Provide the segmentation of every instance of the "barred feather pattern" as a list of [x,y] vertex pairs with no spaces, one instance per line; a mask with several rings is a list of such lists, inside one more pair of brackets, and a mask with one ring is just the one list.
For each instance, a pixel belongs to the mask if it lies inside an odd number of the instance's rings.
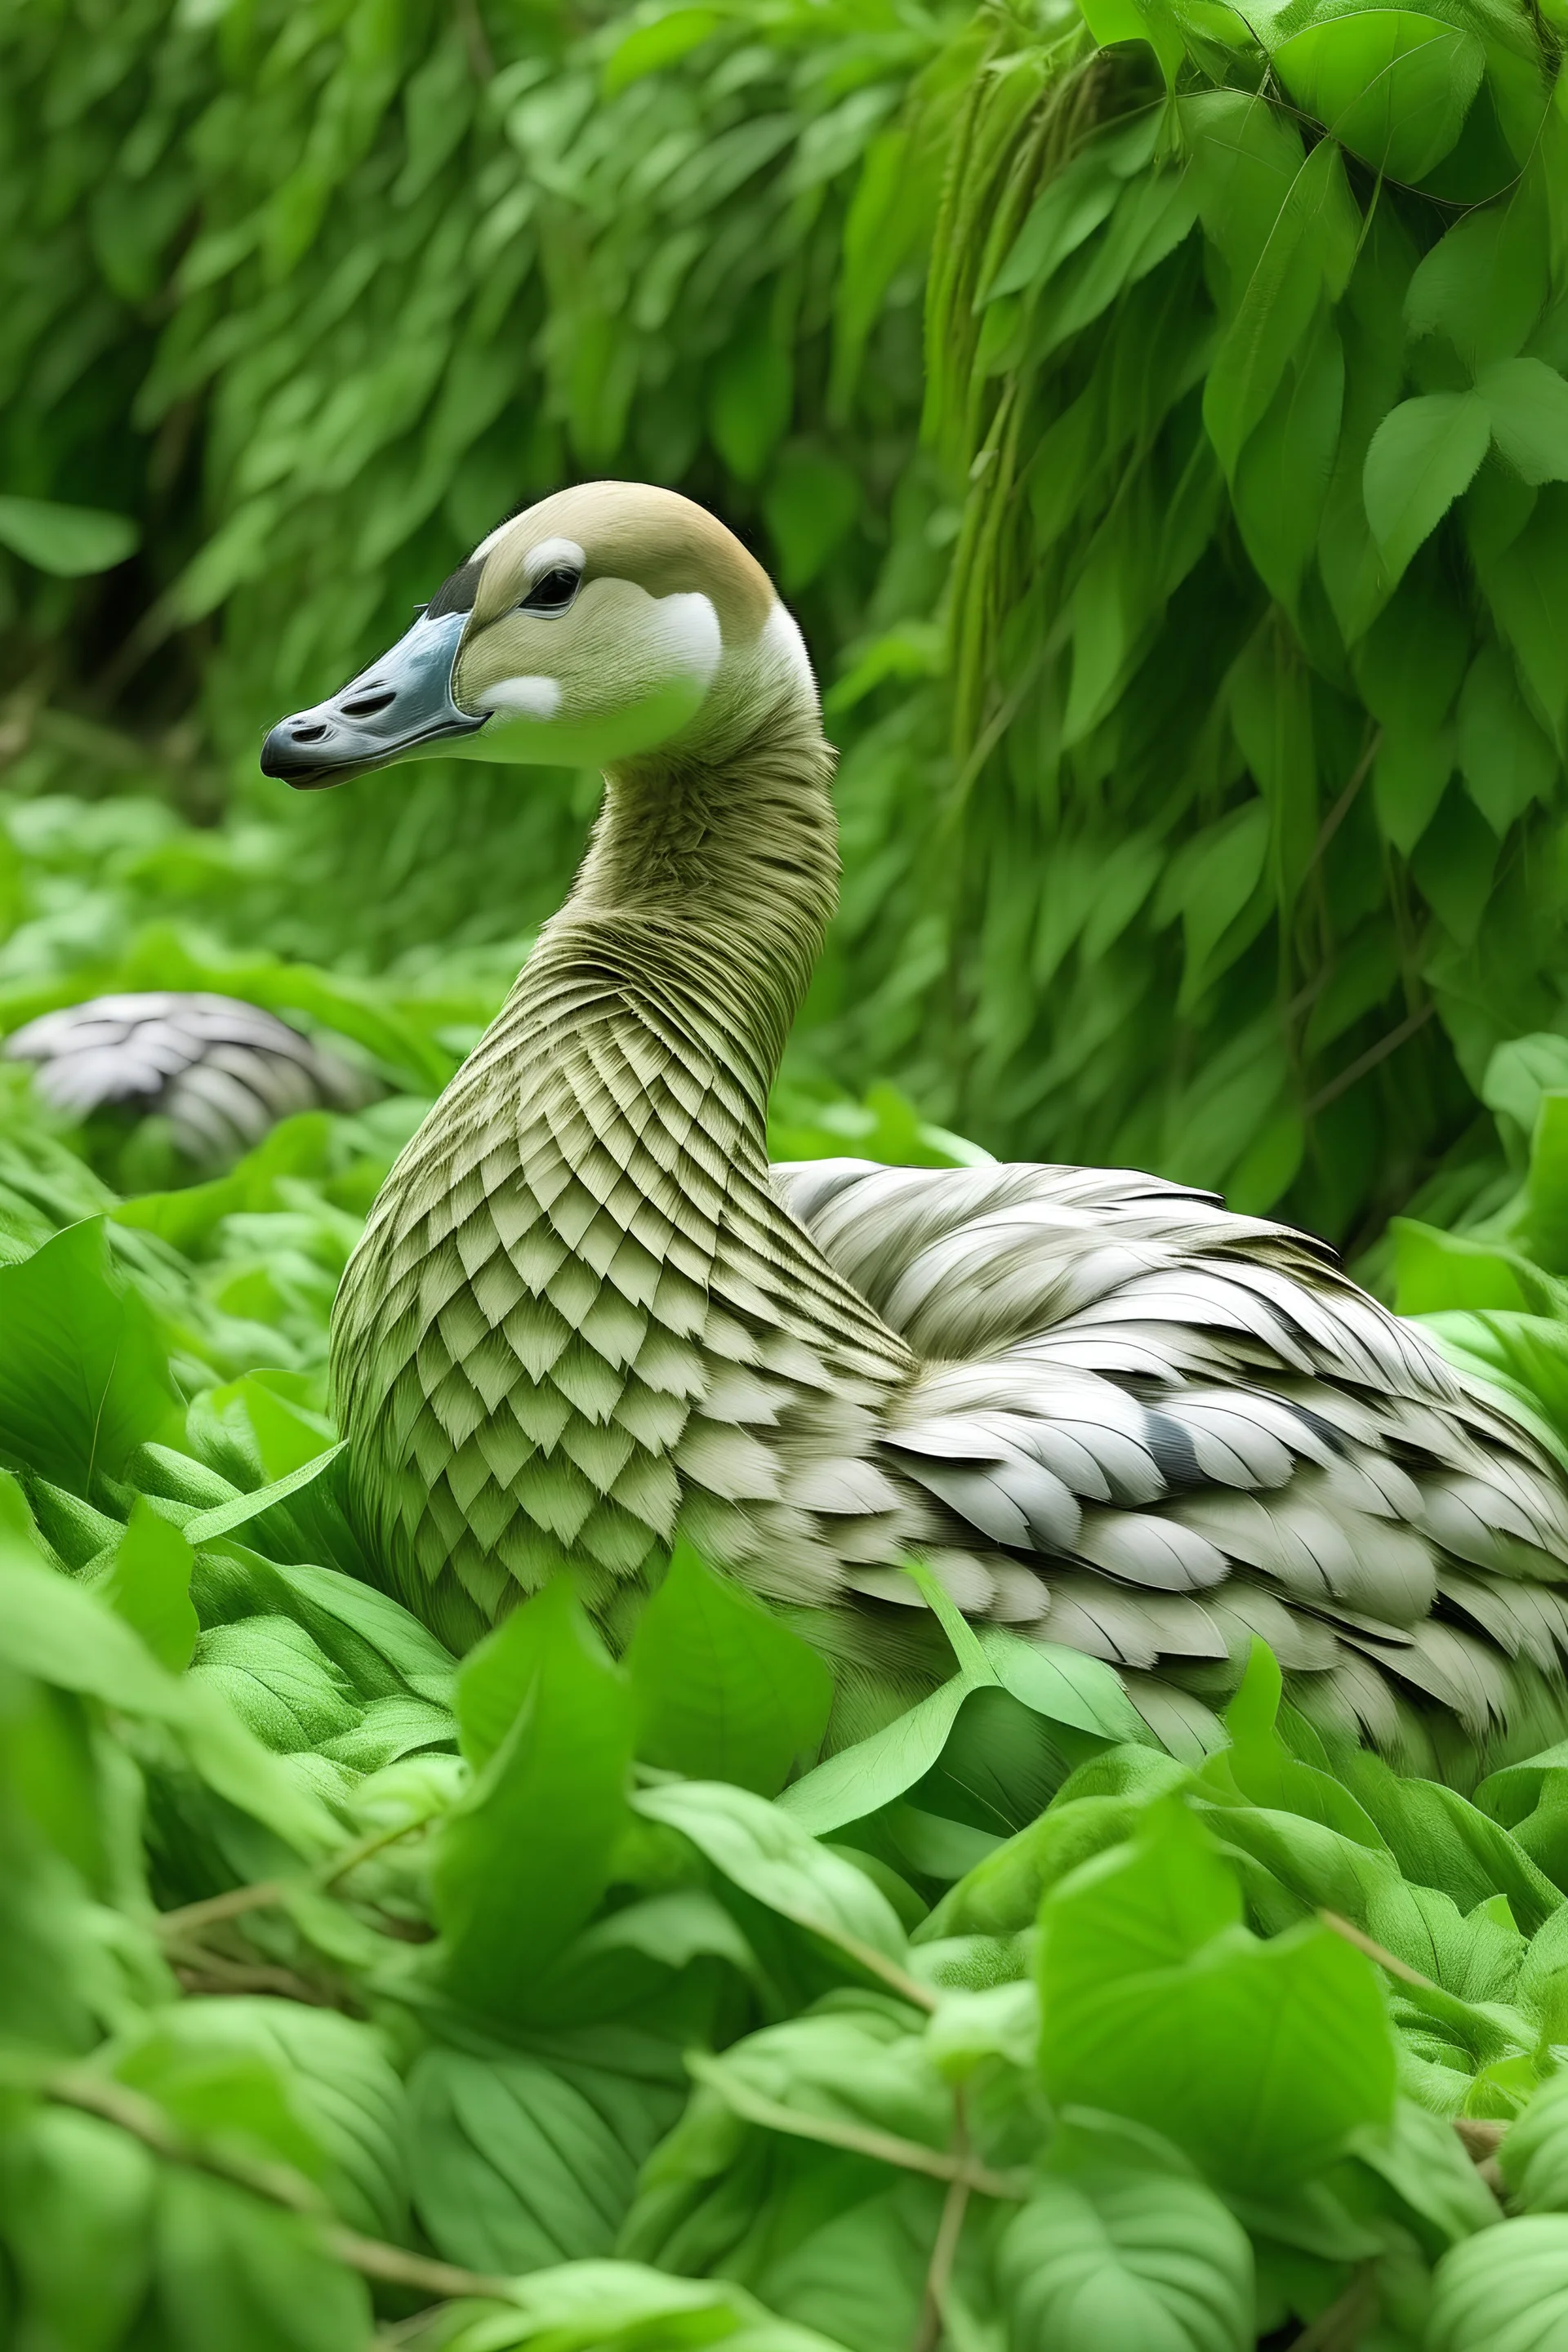
[[217,1166],[253,1147],[278,1119],[321,1106],[344,1110],[362,1107],[373,1091],[362,1072],[264,1009],[212,992],[161,991],[104,995],[41,1015],[12,1034],[4,1045],[5,1057],[34,1064],[38,1090],[54,1108],[79,1118],[112,1106],[164,1116],[176,1146],[197,1166]]
[[846,1160],[768,1168],[765,1097],[832,907],[837,866],[826,746],[779,714],[700,765],[616,774],[573,898],[544,932],[503,1012],[395,1167],[346,1275],[334,1319],[334,1373],[364,1535],[402,1597],[461,1645],[551,1574],[566,1571],[607,1618],[677,1529],[764,1597],[857,1617],[861,1651],[896,1647],[920,1597],[900,1564],[919,1549],[964,1613],[1113,1661],[1153,1722],[1183,1694],[1229,1688],[1256,1633],[1273,1645],[1300,1702],[1323,1727],[1394,1746],[1410,1708],[1445,1707],[1479,1738],[1505,1724],[1522,1687],[1560,1686],[1568,1638],[1568,1496],[1555,1464],[1490,1394],[1357,1288],[1309,1238],[1149,1175],[1039,1165],[912,1171]]

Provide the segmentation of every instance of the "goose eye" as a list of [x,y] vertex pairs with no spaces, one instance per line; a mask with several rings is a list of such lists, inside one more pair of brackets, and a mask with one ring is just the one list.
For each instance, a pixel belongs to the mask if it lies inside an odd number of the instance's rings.
[[553,569],[544,574],[521,601],[519,609],[532,613],[551,614],[563,612],[573,602],[579,588],[581,574],[568,569]]

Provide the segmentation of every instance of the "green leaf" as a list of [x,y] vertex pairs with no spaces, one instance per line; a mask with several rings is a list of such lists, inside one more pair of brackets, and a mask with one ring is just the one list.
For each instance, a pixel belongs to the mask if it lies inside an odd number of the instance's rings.
[[6,1337],[0,1357],[0,1447],[71,1492],[86,1496],[95,1476],[120,1477],[136,1447],[164,1426],[174,1409],[174,1389],[147,1305],[111,1268],[103,1219],[94,1218],[68,1226],[21,1264],[0,1266],[0,1326]]
[[16,496],[0,496],[0,543],[38,569],[61,576],[76,577],[101,572],[119,566],[135,551],[141,535],[130,518],[97,509]]
[[484,2305],[472,2326],[444,2336],[444,2352],[521,2352],[535,2345],[557,2352],[636,2352],[636,2347],[656,2345],[678,2352],[721,2342],[733,2344],[735,2352],[841,2352],[841,2348],[805,2327],[785,2323],[764,2311],[745,2290],[727,2281],[679,2277],[633,2263],[584,2261],[518,2281],[505,2307]]
[[1502,836],[1533,800],[1547,801],[1560,769],[1552,745],[1532,717],[1520,693],[1513,667],[1506,654],[1495,643],[1482,646],[1466,677],[1458,711],[1458,746],[1459,763],[1468,793],[1497,835]]
[[1237,1886],[1205,1832],[1176,1801],[1152,1807],[1134,1843],[1085,1864],[1048,1893],[1042,1907],[1038,1967],[1042,2002],[1041,2069],[1053,2101],[1098,2105],[1158,2130],[1186,2149],[1216,2179],[1261,2191],[1308,2176],[1332,2159],[1359,2124],[1381,2122],[1393,2111],[1394,2053],[1380,1987],[1368,1961],[1312,1923],[1260,1944],[1240,1926]]
[[189,1664],[200,1627],[189,1593],[194,1553],[183,1532],[157,1513],[139,1495],[109,1573],[98,1588],[99,1595],[135,1629],[158,1662],[176,1673]]
[[169,2166],[160,2179],[154,2231],[160,2341],[173,2352],[209,2352],[220,2342],[227,2352],[363,2352],[373,2332],[370,2305],[363,2281],[325,2254],[314,2224],[224,2181],[194,2170]]
[[218,1694],[264,1745],[281,1753],[309,1750],[354,1727],[361,1713],[345,1678],[301,1625],[287,1616],[258,1616],[210,1628],[199,1636],[191,1670],[194,1684]]
[[790,2128],[782,2115],[775,2123],[767,2109],[795,2116],[868,2128],[929,2147],[947,2148],[953,2134],[953,2104],[950,2086],[933,2062],[912,2011],[898,2011],[884,2000],[839,1995],[838,2000],[857,2003],[806,2014],[758,2031],[730,2045],[720,2058],[688,2059],[700,2083],[717,2090],[740,2115],[784,2132]]
[[1510,2219],[1449,2250],[1436,2269],[1424,2352],[1548,2352],[1568,2326],[1568,2218],[1552,2213]]
[[778,1807],[805,1830],[820,1836],[876,1812],[914,1786],[940,1759],[960,1709],[973,1685],[960,1674],[904,1711],[878,1732],[830,1757],[781,1792]]
[[1227,475],[1234,476],[1241,447],[1269,408],[1289,363],[1305,345],[1325,290],[1335,296],[1342,291],[1354,258],[1359,221],[1337,148],[1326,140],[1314,148],[1291,183],[1213,360],[1204,390],[1205,425]]
[[1252,2249],[1244,2230],[1209,2189],[1172,2172],[1100,2165],[1042,2180],[1003,2231],[996,2252],[998,2284],[1014,2352],[1248,2352],[1255,2339]]
[[1528,2211],[1568,2212],[1568,2074],[1550,2076],[1510,2126],[1499,2152],[1500,2168],[1515,2203]]
[[442,1980],[458,1998],[487,2012],[527,2014],[531,1990],[589,1917],[608,1882],[612,1850],[624,1823],[632,1742],[632,1702],[626,1678],[609,1659],[566,1578],[562,1576],[512,1614],[537,1645],[532,1675],[506,1735],[489,1755],[467,1796],[447,1817],[437,1837],[431,1866],[432,1903],[443,1939],[437,1964]]
[[1389,572],[1396,578],[1475,475],[1488,448],[1491,426],[1487,404],[1477,393],[1435,393],[1405,401],[1388,414],[1371,438],[1363,472],[1363,493],[1368,521]]
[[862,504],[861,486],[858,475],[838,457],[808,443],[787,446],[779,457],[763,494],[763,508],[768,530],[778,554],[779,580],[785,593],[795,593],[815,580],[852,529]]
[[1476,211],[1458,222],[1424,257],[1410,278],[1404,311],[1413,337],[1442,334],[1473,372],[1519,352],[1546,302],[1550,285],[1545,211],[1527,188],[1510,203]]
[[1316,23],[1274,47],[1271,63],[1293,98],[1374,171],[1408,183],[1423,178],[1453,149],[1480,83],[1486,62],[1485,49],[1474,33],[1413,11],[1368,9]]
[[44,1681],[95,1698],[124,1713],[166,1723],[181,1737],[198,1771],[218,1792],[307,1853],[342,1843],[331,1813],[285,1773],[215,1692],[165,1672],[131,1627],[83,1588],[58,1575],[5,1528],[0,1528],[0,1659]]
[[1395,1246],[1396,1307],[1400,1314],[1419,1315],[1449,1309],[1504,1309],[1554,1317],[1564,1304],[1559,1286],[1515,1251],[1454,1234],[1445,1234],[1408,1218],[1398,1218],[1390,1223]]
[[861,1870],[812,1838],[782,1804],[771,1804],[747,1791],[721,1783],[674,1783],[638,1791],[633,1801],[637,1811],[683,1834],[727,1878],[763,1905],[854,1954],[866,1949],[900,1963],[908,1949],[903,1931],[889,1901]]
[[341,1441],[316,1453],[311,1458],[263,1487],[197,1514],[185,1523],[186,1539],[195,1547],[208,1545],[246,1527],[277,1504],[284,1502],[316,1484],[345,1453],[347,1441]]
[[431,2241],[444,2258],[489,2273],[524,2273],[557,2262],[578,2261],[610,2251],[631,2203],[639,2167],[678,2113],[682,2096],[674,2051],[670,2080],[648,2081],[583,2063],[561,2067],[521,2053],[476,2055],[436,2045],[417,2058],[409,2080],[411,2153],[415,2205]]
[[609,98],[646,75],[674,66],[731,21],[724,11],[703,6],[677,7],[643,23],[632,26],[614,45],[604,67],[604,93]]
[[782,342],[770,318],[761,311],[748,332],[728,343],[714,373],[710,397],[710,425],[715,446],[731,471],[743,482],[756,482],[789,426],[795,398],[794,354],[787,343]]
[[1232,502],[1250,558],[1270,592],[1289,608],[1296,606],[1304,572],[1316,547],[1338,445],[1344,394],[1343,350],[1325,307],[1294,354],[1278,391],[1242,446],[1233,468]]
[[1501,454],[1527,483],[1568,479],[1568,381],[1542,360],[1526,357],[1500,361],[1480,372],[1476,387],[1489,409],[1493,436]]
[[1000,1627],[981,1628],[977,1640],[987,1664],[1011,1696],[1037,1715],[1115,1742],[1141,1739],[1145,1727],[1113,1667],[1064,1644],[1028,1641]]
[[831,1674],[809,1645],[731,1580],[718,1577],[684,1540],[676,1546],[666,1578],[645,1612],[625,1656],[637,1710],[639,1755],[647,1761],[699,1779],[723,1780],[772,1797],[798,1762],[814,1755],[826,1727],[834,1693]]
[[0,2139],[0,2226],[22,2293],[34,2340],[62,2352],[115,2352],[143,2300],[152,2272],[149,2235],[155,2186],[155,2161],[142,2143],[100,2117],[66,2107],[41,2105]]

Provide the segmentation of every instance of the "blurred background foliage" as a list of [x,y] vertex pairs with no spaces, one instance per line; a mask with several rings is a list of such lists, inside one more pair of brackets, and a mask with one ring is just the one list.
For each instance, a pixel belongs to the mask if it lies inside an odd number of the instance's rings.
[[8,859],[0,874],[0,1022],[106,987],[219,985],[354,1037],[400,1087],[430,1089],[473,1038],[567,878],[596,794],[593,778],[430,764],[292,802],[253,772],[258,730],[362,667],[500,514],[570,478],[604,473],[672,482],[715,507],[765,560],[804,619],[840,746],[846,897],[776,1120],[780,1147],[943,1154],[959,1129],[1000,1154],[1149,1165],[1317,1226],[1380,1267],[1392,1209],[1472,1225],[1513,1195],[1523,1160],[1504,1101],[1520,1044],[1565,1037],[1562,772],[1568,708],[1568,143],[1553,6],[1433,0],[1422,16],[1297,4],[1244,15],[1213,0],[1028,0],[924,8],[909,0],[756,0],[629,9],[502,0],[5,0],[0,8],[0,586]]

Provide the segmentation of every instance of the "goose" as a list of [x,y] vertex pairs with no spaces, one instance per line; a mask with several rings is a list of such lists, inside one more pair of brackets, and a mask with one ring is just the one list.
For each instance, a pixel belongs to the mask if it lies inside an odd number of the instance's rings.
[[360,1533],[395,1592],[460,1650],[551,1577],[567,1572],[614,1642],[633,1622],[654,1563],[683,1535],[713,1567],[811,1630],[830,1659],[914,1675],[942,1644],[909,1561],[917,1555],[966,1618],[1111,1662],[1152,1724],[1234,1686],[1258,1635],[1274,1649],[1297,1706],[1321,1730],[1397,1750],[1455,1718],[1479,1744],[1563,1717],[1568,1496],[1555,1459],[1495,1394],[1349,1280],[1325,1244],[1153,1174],[1041,1164],[898,1169],[847,1158],[770,1167],[764,1139],[768,1093],[835,906],[838,866],[828,743],[803,635],[754,557],[709,512],[668,489],[600,481],[557,491],[493,530],[373,667],[266,736],[263,772],[309,790],[419,755],[601,767],[605,798],[568,898],[541,933],[503,1008],[392,1169],[345,1272],[332,1318],[331,1373]]

